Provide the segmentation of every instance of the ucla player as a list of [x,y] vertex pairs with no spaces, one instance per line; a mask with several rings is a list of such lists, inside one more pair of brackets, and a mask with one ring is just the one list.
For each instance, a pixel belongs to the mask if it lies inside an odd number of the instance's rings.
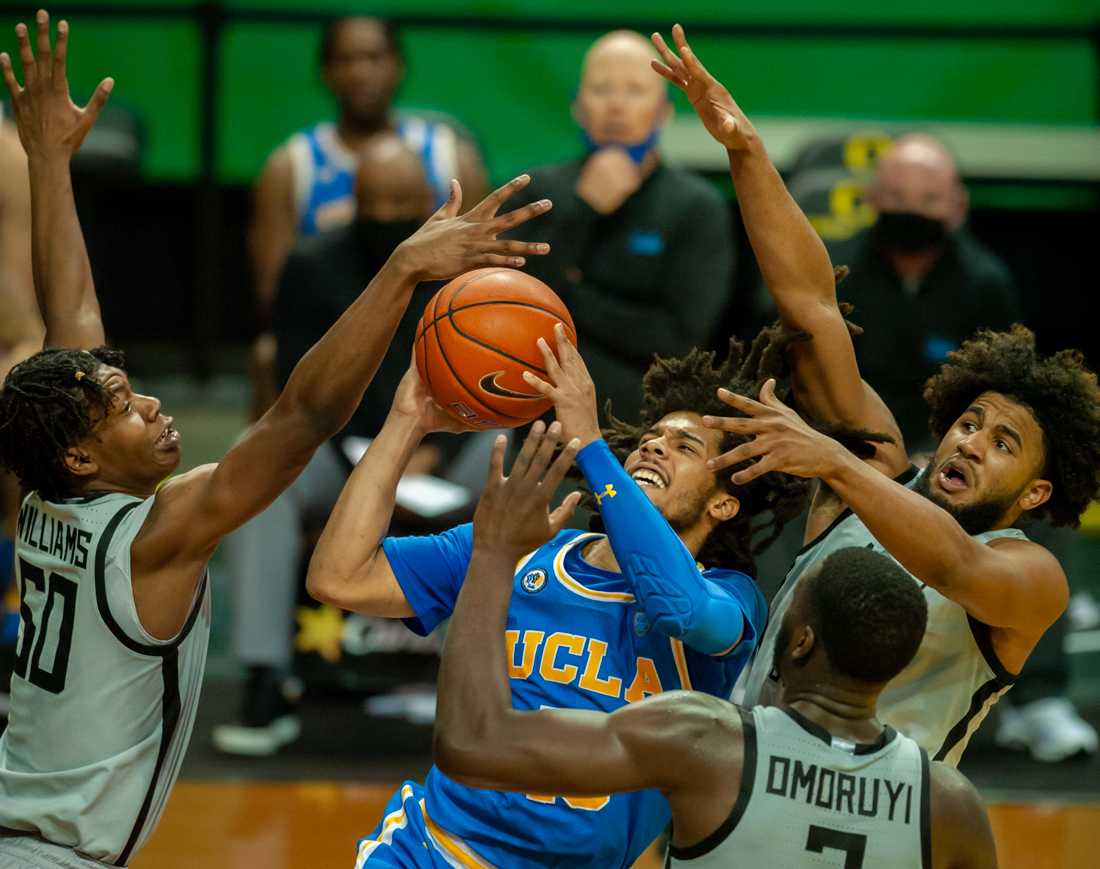
[[56,52],[51,52],[48,15],[39,10],[35,50],[22,23],[16,28],[25,83],[20,88],[6,53],[0,59],[29,168],[32,196],[32,257],[48,347],[12,368],[0,393],[0,466],[17,474],[26,493],[19,512],[15,555],[21,619],[8,727],[0,739],[0,867],[127,865],[152,833],[178,773],[194,722],[211,621],[206,563],[222,537],[262,509],[293,481],[319,446],[346,424],[372,378],[418,280],[456,275],[480,264],[522,265],[524,254],[545,253],[546,245],[495,241],[496,234],[548,210],[546,201],[504,216],[495,214],[508,195],[528,183],[524,175],[458,218],[462,192],[455,182],[449,201],[395,252],[363,293],[296,367],[274,407],[236,443],[224,459],[163,482],[180,464],[180,435],[156,398],[136,392],[122,366],[122,354],[105,347],[99,305],[73,199],[69,164],[114,86],[106,78],[83,110],[70,101],[66,76],[68,24],[59,23]]
[[[621,707],[609,715],[587,710],[520,707],[506,675],[515,665],[500,635],[515,615],[508,599],[523,595],[522,582],[513,581],[515,559],[555,534],[569,503],[550,513],[548,506],[576,440],[551,464],[554,438],[531,435],[507,478],[502,477],[503,443],[499,443],[474,521],[472,559],[447,636],[440,675],[434,753],[441,770],[474,787],[576,794],[575,800],[609,792],[662,793],[673,813],[670,865],[711,869],[740,866],[843,866],[853,869],[991,869],[997,862],[987,815],[973,786],[953,768],[933,762],[915,742],[876,720],[876,699],[886,682],[912,659],[924,632],[927,606],[918,588],[894,561],[864,549],[835,551],[808,575],[783,619],[774,664],[784,680],[780,706],[745,710],[700,692],[675,692]],[[455,866],[486,865],[456,860]]]
[[[565,529],[514,564],[517,589],[506,630],[513,702],[521,710],[550,706],[609,711],[670,689],[694,689],[727,698],[767,619],[761,594],[751,578],[754,518],[776,529],[803,507],[804,488],[795,478],[770,477],[767,488],[734,487],[710,473],[704,463],[730,445],[725,436],[703,427],[700,412],[723,407],[714,396],[719,383],[746,392],[757,382],[760,354],[742,355],[738,344],[722,367],[714,367],[714,354],[696,351],[683,358],[658,360],[644,381],[645,411],[638,427],[617,423],[604,441],[597,420],[595,390],[581,357],[558,329],[556,354],[542,341],[548,380],[531,380],[553,400],[560,429],[581,444],[578,463],[595,498],[607,535]],[[380,824],[359,846],[360,867],[466,865],[596,867],[630,866],[668,822],[668,807],[655,791],[585,798],[541,792],[520,795],[474,791],[433,768],[423,786],[408,781],[390,803]],[[473,530],[467,524],[435,536],[382,539],[392,513],[397,479],[426,432],[451,425],[410,367],[383,428],[348,483],[314,552],[309,573],[309,591],[320,600],[361,613],[404,618],[411,629],[425,635],[451,614],[470,560]]]
[[746,483],[774,470],[822,480],[810,512],[804,547],[773,604],[774,617],[747,682],[746,703],[769,699],[776,686],[770,672],[776,632],[801,576],[835,549],[854,545],[889,552],[920,584],[929,605],[929,628],[918,654],[882,695],[883,719],[919,742],[934,758],[957,764],[970,738],[995,702],[1008,690],[1041,636],[1064,610],[1069,595],[1065,575],[1054,556],[1013,527],[1022,516],[1042,517],[1061,525],[1075,525],[1100,488],[1100,389],[1076,351],[1040,358],[1032,334],[1019,325],[1007,333],[980,332],[958,350],[924,388],[933,430],[940,443],[927,468],[917,476],[891,413],[860,376],[849,331],[838,307],[832,269],[824,247],[789,195],[752,126],[725,88],[697,61],[678,26],[673,30],[677,53],[653,35],[666,63],[654,67],[685,92],[710,134],[726,148],[744,222],[784,326],[811,339],[789,345],[794,397],[799,411],[819,422],[847,424],[893,436],[863,462],[808,426],[765,387],[759,402],[725,392],[724,398],[741,416],[706,421],[711,427],[754,439],[713,462],[716,470],[754,459],[755,464],[732,475],[734,483]]

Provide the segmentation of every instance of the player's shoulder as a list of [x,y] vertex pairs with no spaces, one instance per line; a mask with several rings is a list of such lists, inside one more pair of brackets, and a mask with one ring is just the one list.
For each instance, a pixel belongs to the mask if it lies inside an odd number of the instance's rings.
[[965,819],[984,811],[982,798],[973,783],[957,769],[947,764],[938,762],[929,762],[929,783],[931,804],[934,814],[939,817]]

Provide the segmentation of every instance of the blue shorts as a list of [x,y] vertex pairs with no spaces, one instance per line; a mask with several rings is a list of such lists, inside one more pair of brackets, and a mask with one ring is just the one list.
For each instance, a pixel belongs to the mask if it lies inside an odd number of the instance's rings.
[[405,781],[387,803],[381,821],[371,834],[357,843],[357,858],[354,869],[454,869],[459,866],[474,869],[495,869],[490,863],[479,856],[459,838],[439,828],[426,813],[424,803],[424,788],[416,782]]

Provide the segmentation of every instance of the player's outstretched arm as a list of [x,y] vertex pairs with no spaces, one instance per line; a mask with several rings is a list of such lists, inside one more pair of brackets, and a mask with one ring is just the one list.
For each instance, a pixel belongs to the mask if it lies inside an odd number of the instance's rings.
[[454,181],[450,198],[412,237],[401,243],[361,295],[297,364],[275,404],[229,452],[220,464],[201,467],[164,485],[149,519],[134,545],[135,573],[139,562],[152,567],[182,558],[204,563],[222,537],[264,508],[295,479],[317,448],[347,424],[387,350],[414,287],[420,281],[452,277],[473,268],[490,265],[523,266],[525,255],[545,252],[545,244],[496,240],[496,235],[547,211],[550,203],[542,201],[505,214],[497,213],[510,194],[528,184],[529,176],[520,176],[459,217],[461,190]]
[[[733,706],[703,694],[673,692],[625,707],[612,714],[566,709],[525,711],[513,710],[504,637],[516,560],[549,539],[567,518],[562,507],[550,513],[549,502],[578,446],[575,440],[552,462],[557,438],[554,427],[545,435],[537,422],[506,479],[502,474],[503,441],[495,447],[489,479],[474,517],[474,554],[447,635],[438,684],[438,702],[433,743],[435,761],[446,774],[475,787],[588,797],[652,787],[666,791],[675,809],[699,793],[707,793],[718,779],[738,779],[739,719]],[[692,813],[684,812],[685,823],[700,823],[703,837],[719,825],[732,806],[715,799],[693,801],[704,816],[688,820]],[[563,507],[571,511],[575,495]]]
[[953,516],[927,498],[899,484],[864,463],[836,441],[816,431],[775,396],[775,380],[767,380],[757,401],[721,390],[720,397],[743,416],[723,418],[704,416],[705,425],[753,438],[714,460],[715,470],[739,467],[731,479],[741,485],[765,473],[780,472],[823,480],[865,524],[870,532],[907,571],[955,602],[976,619],[992,627],[1013,629],[1034,643],[1059,616],[1068,602],[1068,585],[1058,561],[1044,547],[1026,540],[1002,539],[985,544],[971,537]]
[[75,105],[69,95],[66,67],[69,31],[66,20],[58,24],[56,47],[51,51],[49,17],[42,9],[36,15],[35,48],[25,23],[16,26],[23,76],[23,87],[16,80],[9,55],[0,54],[0,63],[12,103],[13,114],[28,161],[31,195],[33,276],[38,302],[46,329],[45,346],[91,348],[104,344],[104,331],[87,252],[74,202],[69,164],[105,103],[114,85],[113,79],[103,79],[85,108]]
[[986,809],[975,787],[961,772],[945,764],[933,762],[930,766],[930,812],[932,855],[932,866],[936,869],[995,869],[998,865],[995,842]]
[[[601,436],[596,409],[595,387],[579,351],[567,339],[562,325],[555,326],[556,352],[541,337],[538,342],[549,381],[525,371],[524,380],[553,403],[567,436],[579,438],[581,447],[577,463],[600,503],[600,513],[619,567],[630,582],[651,623],[666,635],[679,639],[703,654],[725,654],[735,649],[746,635],[755,640],[754,616],[766,609],[755,588],[748,581],[742,590],[714,582],[701,574],[694,557],[674,530],[628,474]],[[751,596],[743,600],[736,594],[741,590]]]
[[786,327],[811,335],[812,341],[794,343],[789,350],[800,410],[821,421],[896,435],[897,445],[878,447],[886,472],[899,473],[906,465],[896,424],[891,414],[860,377],[851,337],[837,303],[833,269],[825,246],[787,190],[783,180],[769,158],[758,133],[722,83],[713,77],[690,48],[681,25],[673,26],[674,52],[656,32],[652,38],[664,62],[653,60],[653,69],[685,93],[710,135],[727,150],[731,175],[744,224],[767,285]]
[[307,590],[316,600],[350,611],[384,618],[409,618],[417,615],[404,593],[382,548],[382,541],[390,525],[395,505],[397,486],[424,437],[433,432],[462,430],[458,423],[435,403],[422,381],[413,362],[400,382],[389,413],[379,433],[348,479],[313,551],[307,575]]

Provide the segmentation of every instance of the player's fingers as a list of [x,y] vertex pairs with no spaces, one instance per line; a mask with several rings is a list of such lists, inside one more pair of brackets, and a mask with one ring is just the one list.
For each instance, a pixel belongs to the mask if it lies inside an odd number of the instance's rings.
[[504,459],[507,443],[507,436],[499,433],[494,442],[490,457],[488,476],[488,484],[491,485],[498,483],[503,477]]
[[717,389],[717,397],[724,403],[748,415],[755,415],[763,411],[768,409],[766,406],[750,398],[738,394],[724,388]]
[[530,176],[525,173],[516,177],[504,185],[493,191],[471,209],[469,213],[469,217],[485,220],[495,217],[498,210],[507,199],[527,186],[530,182]]
[[488,225],[491,232],[495,235],[515,228],[551,210],[554,204],[548,199],[542,199],[501,215],[494,217]]
[[687,90],[688,84],[687,79],[677,74],[672,70],[655,59],[651,61],[651,68],[664,78],[683,91]]
[[35,60],[40,76],[48,73],[51,56],[49,24],[49,16],[45,10],[41,9],[36,13],[36,43]]
[[777,397],[775,392],[776,388],[776,380],[773,378],[768,378],[761,388],[759,395],[760,403],[776,409],[787,410],[787,405]]
[[587,367],[577,348],[568,338],[564,323],[558,322],[554,328],[557,348],[557,355],[563,366],[582,369],[587,376]]
[[446,201],[436,210],[431,219],[442,219],[456,217],[461,206],[462,198],[462,194],[461,187],[457,180],[452,178],[449,183],[449,192]]
[[100,82],[84,110],[84,120],[87,127],[91,127],[95,122],[100,112],[107,101],[115,83],[113,78],[109,77]]
[[525,370],[522,374],[523,380],[539,392],[539,393],[552,400],[556,391],[554,385],[543,380],[533,373]]
[[52,75],[55,87],[67,88],[66,63],[69,26],[65,19],[58,22],[56,42],[53,56]]
[[527,471],[525,479],[532,484],[537,486],[544,477],[553,460],[554,455],[560,443],[562,431],[561,423],[555,420],[548,428],[533,457]]
[[525,257],[494,254],[480,254],[468,264],[470,269],[487,266],[501,266],[511,268],[521,268],[525,265],[526,261]]
[[546,372],[554,386],[561,386],[564,372],[557,357],[547,341],[540,336],[537,340],[537,346],[543,358]]
[[544,423],[540,420],[535,420],[511,468],[510,477],[523,477],[526,473],[532,459],[543,438],[546,428]]
[[5,52],[0,54],[0,70],[2,70],[5,83],[9,93],[13,101],[22,93],[22,89],[19,85],[13,71],[10,56]]
[[500,254],[511,254],[544,255],[550,253],[550,245],[543,242],[528,242],[512,240],[500,240],[483,246],[485,251]]
[[25,87],[29,87],[37,79],[34,54],[31,47],[28,28],[24,23],[19,23],[15,29],[19,46],[20,59],[23,70]]
[[742,444],[706,462],[708,470],[717,471],[728,468],[761,456],[767,455],[769,446],[765,439],[758,437],[750,441]]
[[562,530],[574,513],[581,500],[582,496],[580,492],[574,492],[569,494],[557,508],[550,513],[549,520],[550,529],[553,536]]
[[761,476],[774,470],[776,464],[771,457],[764,457],[764,458],[745,469],[734,473],[731,477],[732,482],[736,485],[744,485]]
[[579,449],[579,439],[574,438],[568,442],[555,459],[543,478],[542,483],[549,491],[556,490],[565,477],[574,462]]
[[[673,76],[664,75],[676,84],[679,78],[686,85],[687,72],[681,60],[667,45],[660,33],[654,32],[650,38],[664,61],[666,70]],[[658,72],[665,75],[659,67],[659,62],[655,60],[650,63]]]
[[680,57],[686,70],[690,75],[702,79],[707,79],[711,78],[708,72],[694,53],[687,41],[683,27],[676,23],[673,27],[673,37],[678,49]]
[[722,417],[710,415],[704,415],[702,421],[705,427],[727,432],[743,434],[753,434],[760,430],[760,426],[752,417]]

